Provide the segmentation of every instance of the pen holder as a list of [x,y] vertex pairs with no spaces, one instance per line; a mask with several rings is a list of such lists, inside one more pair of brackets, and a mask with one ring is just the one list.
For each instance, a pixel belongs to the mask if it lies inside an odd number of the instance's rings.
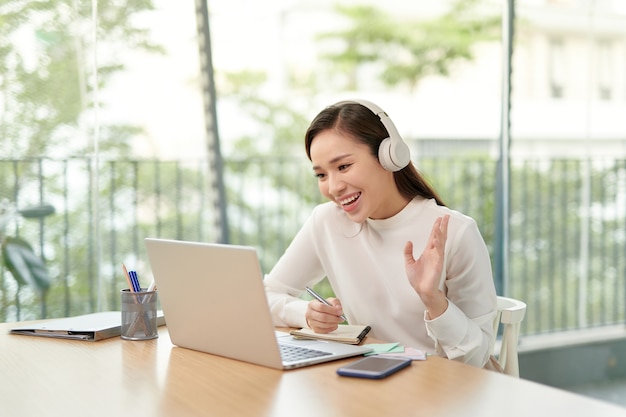
[[132,292],[128,289],[121,289],[121,338],[128,340],[144,340],[153,339],[158,337],[157,326],[157,303],[158,295],[157,291],[150,291]]

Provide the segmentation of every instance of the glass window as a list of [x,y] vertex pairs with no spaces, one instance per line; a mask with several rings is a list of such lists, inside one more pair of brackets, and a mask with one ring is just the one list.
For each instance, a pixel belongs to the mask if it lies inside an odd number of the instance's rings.
[[[498,177],[500,164],[510,162],[507,270],[507,295],[526,300],[530,309],[522,332],[531,334],[623,323],[626,299],[623,278],[626,211],[623,115],[626,111],[624,64],[625,15],[620,1],[516,0],[510,117],[503,126],[502,89],[502,1],[484,0],[456,10],[452,1],[357,3],[227,0],[210,1],[210,14],[196,16],[195,2],[139,1],[118,2],[6,1],[0,4],[0,197],[14,217],[2,216],[2,234],[26,240],[34,254],[45,262],[48,274],[33,283],[14,278],[4,261],[0,279],[0,319],[9,320],[70,315],[119,306],[119,289],[125,285],[121,263],[150,280],[142,239],[157,236],[190,240],[218,241],[220,225],[226,224],[231,242],[259,247],[265,273],[274,264],[315,204],[322,201],[302,146],[302,135],[312,117],[327,104],[350,97],[369,98],[385,109],[413,150],[414,160],[449,205],[475,218],[493,255],[500,246]],[[501,160],[498,147],[506,140],[511,161]],[[16,211],[35,206],[39,208],[20,215]],[[220,183],[227,198],[219,200]]]

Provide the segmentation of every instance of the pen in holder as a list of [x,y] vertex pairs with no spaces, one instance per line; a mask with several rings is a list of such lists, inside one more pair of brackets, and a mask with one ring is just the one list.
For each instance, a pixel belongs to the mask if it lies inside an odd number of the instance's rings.
[[156,290],[150,291],[142,290],[137,292],[133,292],[129,289],[121,289],[121,338],[129,340],[144,340],[153,339],[158,337],[157,326],[157,303],[158,293]]

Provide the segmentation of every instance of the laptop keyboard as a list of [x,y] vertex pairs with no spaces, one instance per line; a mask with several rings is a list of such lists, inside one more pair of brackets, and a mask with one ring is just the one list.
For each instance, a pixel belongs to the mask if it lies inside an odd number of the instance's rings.
[[283,361],[290,362],[299,360],[312,358],[330,355],[331,353],[303,347],[289,345],[279,344],[280,348],[281,356]]

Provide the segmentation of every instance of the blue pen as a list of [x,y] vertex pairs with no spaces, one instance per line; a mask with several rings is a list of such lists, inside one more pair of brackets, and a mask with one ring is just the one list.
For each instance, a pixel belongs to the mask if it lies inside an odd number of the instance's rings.
[[135,279],[134,272],[135,271],[131,271],[133,270],[129,271],[129,275],[132,288],[132,292],[137,292]]
[[138,278],[136,271],[131,271],[129,272],[130,276],[132,285],[135,292],[139,292],[141,291],[141,287],[139,283]]

